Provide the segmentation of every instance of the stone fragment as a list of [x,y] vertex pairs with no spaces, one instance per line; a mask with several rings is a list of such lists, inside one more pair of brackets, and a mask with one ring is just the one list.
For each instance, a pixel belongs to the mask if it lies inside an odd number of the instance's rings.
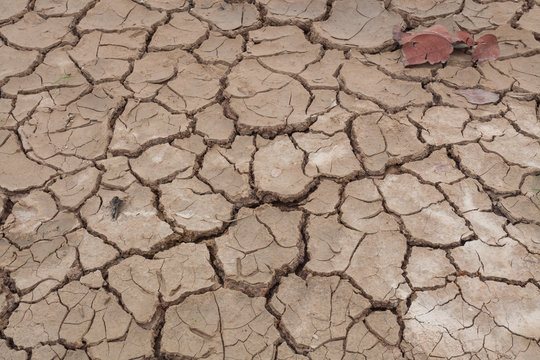
[[444,200],[443,195],[433,186],[420,183],[414,176],[407,174],[402,174],[398,175],[388,175],[382,180],[376,182],[389,210],[393,211],[401,215],[407,215],[416,213],[430,205]]
[[247,44],[246,52],[244,53],[246,57],[254,57],[261,63],[273,70],[279,72],[297,74],[306,69],[307,65],[314,62],[319,59],[322,49],[321,45],[309,43],[301,29],[295,26],[290,26],[267,26],[249,33],[250,40]]
[[215,191],[223,191],[225,196],[232,201],[242,203],[253,201],[253,190],[250,184],[250,166],[252,157],[255,151],[255,147],[253,143],[253,138],[248,136],[237,136],[230,148],[225,148],[215,145],[206,152],[202,163],[202,167],[199,171],[199,175],[212,186]]
[[233,121],[225,116],[223,107],[217,103],[206,108],[195,115],[196,123],[195,130],[211,142],[213,142],[225,144],[230,142],[235,133],[235,126]]
[[208,185],[195,178],[185,180],[176,178],[173,182],[161,185],[159,187],[161,193],[160,202],[166,216],[174,221],[176,225],[183,229],[194,236],[199,236],[216,233],[231,219],[233,207],[222,195],[213,193]]
[[233,32],[249,30],[259,24],[259,14],[255,5],[246,3],[229,3],[222,0],[202,0],[195,3],[195,7],[191,10],[193,14],[215,26],[222,31]]
[[99,185],[99,180],[100,172],[94,167],[90,167],[75,174],[63,176],[54,182],[49,188],[58,199],[61,205],[70,209],[75,209],[82,205],[84,201],[92,195]]
[[359,116],[352,123],[352,142],[355,148],[360,154],[363,163],[368,173],[378,174],[382,174],[387,166],[401,163],[405,161],[419,157],[427,153],[426,145],[417,139],[417,128],[409,122],[405,115],[399,114],[390,116],[378,112]]
[[39,13],[48,16],[58,16],[77,15],[83,12],[89,8],[92,3],[91,0],[37,0],[34,6],[34,10]]
[[403,223],[408,231],[415,241],[425,244],[440,246],[459,245],[462,240],[466,240],[472,236],[473,232],[468,228],[464,219],[458,216],[447,202],[443,202],[430,205],[422,209],[420,212],[409,215],[402,216]]
[[155,99],[174,111],[183,112],[193,112],[201,109],[214,101],[220,90],[220,81],[225,72],[224,66],[204,65],[198,63],[186,65],[177,77],[167,83],[167,85],[160,89]]
[[318,273],[332,274],[338,272],[344,272],[351,264],[351,258],[358,246],[364,238],[364,233],[352,230],[339,223],[336,215],[327,217],[317,216],[310,216],[308,220],[306,231],[309,238],[307,246],[307,252],[309,256],[309,261],[305,264],[305,269]]
[[[55,17],[43,18],[34,12],[27,12],[22,19],[12,24],[0,28],[0,33],[11,43],[20,47],[35,50],[47,50],[63,43],[68,43],[72,44],[76,42],[75,36],[71,33],[70,28],[73,18],[71,17]],[[40,34],[40,36],[35,36],[35,34]]]
[[[172,232],[168,224],[160,219],[154,206],[155,196],[150,189],[135,183],[124,191],[108,190],[102,187],[96,195],[87,200],[80,211],[82,218],[86,221],[88,229],[105,237],[109,243],[116,244],[121,251],[138,251],[147,252],[162,243],[167,241]],[[110,202],[116,195],[122,202],[118,208],[117,218],[113,220],[113,207]]]
[[236,285],[255,295],[264,295],[272,285],[277,274],[282,274],[295,268],[301,260],[302,255],[300,251],[302,244],[300,230],[301,212],[297,211],[291,212],[285,212],[268,205],[264,205],[254,209],[242,208],[237,215],[237,220],[228,230],[225,234],[215,239],[217,251],[216,259],[223,270],[225,283]]
[[394,217],[386,212],[383,206],[383,199],[374,183],[372,179],[363,179],[358,181],[350,182],[346,187],[343,195],[345,199],[340,207],[341,219],[344,224],[359,231],[367,233],[376,233],[380,231],[399,231],[399,226]]
[[265,6],[266,11],[266,17],[274,22],[283,23],[297,23],[304,24],[314,20],[318,20],[326,13],[326,2],[322,0],[259,0],[257,2]]
[[282,199],[292,199],[300,197],[308,191],[313,178],[304,174],[303,165],[304,154],[301,150],[297,149],[287,136],[282,135],[275,138],[263,146],[259,147],[254,157],[253,170],[255,186],[260,194],[267,194]]
[[3,44],[0,44],[0,82],[4,82],[8,77],[20,75],[28,71],[37,59],[38,53],[37,51],[32,51],[18,50]]
[[224,94],[229,100],[231,108],[238,119],[237,126],[240,133],[246,133],[259,132],[271,134],[279,132],[305,128],[308,124],[309,116],[306,111],[310,101],[310,95],[298,81],[286,75],[271,72],[263,67],[255,59],[247,59],[242,61],[232,69],[227,78],[228,85]]
[[444,285],[448,276],[455,272],[455,268],[451,264],[446,255],[445,251],[440,249],[434,249],[426,247],[420,247],[414,246],[409,258],[406,270],[408,278],[414,288],[422,288],[440,286]]
[[302,207],[303,208],[312,214],[317,215],[325,215],[334,212],[340,200],[340,192],[341,186],[334,181],[323,179],[318,186],[316,190],[309,195]]
[[237,35],[236,37],[232,38],[227,37],[217,32],[211,31],[207,39],[203,41],[201,45],[193,52],[206,62],[212,62],[223,63],[230,66],[239,56],[243,51],[244,40],[241,35]]
[[111,287],[121,295],[122,301],[138,323],[149,323],[153,318],[161,301],[168,302],[180,299],[191,293],[209,289],[217,285],[217,278],[210,263],[210,256],[207,248],[202,244],[190,244],[184,243],[165,251],[157,253],[152,260],[136,255],[130,257],[113,266],[109,270],[108,281]]
[[177,49],[171,51],[147,52],[144,57],[134,62],[132,73],[126,79],[125,85],[134,92],[136,98],[143,99],[148,99],[154,97],[160,88],[162,88],[164,83],[171,79],[178,73],[183,71],[187,65],[196,63],[196,59],[190,54],[182,50]]
[[387,47],[393,43],[392,30],[394,26],[402,27],[403,23],[403,19],[397,14],[389,11],[384,8],[383,4],[374,0],[363,1],[359,0],[338,0],[333,4],[330,16],[327,20],[313,23],[312,28],[313,33],[312,35],[313,39],[322,42],[330,47],[345,49],[350,48],[357,48],[360,50],[370,52],[377,52]]
[[518,190],[523,176],[530,170],[514,165],[508,165],[503,158],[496,154],[491,152],[486,152],[476,143],[471,144],[452,146],[452,153],[459,159],[461,167],[466,174],[470,176],[476,176],[487,187],[497,192],[504,193],[513,192]]
[[135,60],[141,55],[147,38],[147,32],[140,30],[128,30],[121,33],[105,33],[97,31],[93,31],[82,36],[80,41],[73,49],[69,51],[69,54],[82,70],[86,74],[94,81],[121,80],[130,72],[130,60]]
[[172,114],[161,106],[155,103],[139,103],[129,100],[123,112],[115,123],[114,131],[110,145],[110,150],[121,153],[133,154],[140,151],[145,147],[159,141],[165,141],[179,135],[183,135],[188,133],[189,121],[184,114]]
[[0,130],[0,162],[2,165],[0,168],[0,187],[9,191],[18,191],[43,185],[48,180],[57,172],[46,166],[40,164],[29,159],[22,150],[21,146],[18,141],[16,133],[6,130]]
[[133,182],[137,181],[131,172],[129,167],[128,158],[123,156],[117,156],[97,161],[97,166],[101,169],[105,169],[101,179],[101,184],[107,187],[114,189],[124,190],[128,188]]
[[426,182],[435,183],[442,183],[441,186],[444,184],[452,183],[465,177],[463,173],[458,169],[457,169],[454,161],[448,157],[445,148],[432,152],[430,156],[422,160],[407,163],[401,167],[412,172]]
[[82,33],[93,30],[116,31],[137,28],[150,30],[155,25],[165,20],[167,14],[157,11],[149,10],[144,6],[128,0],[102,0],[90,9],[78,24],[77,27],[78,31]]
[[[433,99],[432,95],[421,87],[420,83],[394,79],[379,70],[374,66],[369,66],[357,61],[349,61],[344,64],[339,74],[339,78],[343,83],[346,88],[364,98],[372,101],[390,110],[399,110],[410,105],[422,106],[430,104]],[[377,32],[383,33],[379,28]]]
[[149,45],[149,50],[170,50],[175,48],[188,49],[192,48],[200,44],[206,37],[208,29],[207,25],[191,15],[187,12],[182,12],[178,13],[173,13],[171,18],[167,24],[159,26],[155,32]]
[[405,299],[410,295],[411,291],[405,280],[401,266],[404,260],[407,247],[407,241],[403,235],[397,231],[383,231],[373,234],[367,234],[355,251],[345,272],[355,283],[377,302],[388,303],[395,305],[400,301]]
[[270,300],[270,308],[281,316],[280,326],[292,339],[296,347],[306,350],[315,349],[320,345],[337,338],[344,337],[348,327],[354,319],[359,319],[370,306],[370,302],[359,293],[348,281],[342,280],[338,276],[324,277],[308,275],[306,281],[292,274],[282,278],[277,290]]
[[117,250],[112,246],[106,243],[101,239],[88,233],[85,229],[80,229],[67,235],[68,243],[72,246],[77,248],[78,258],[83,270],[87,271],[97,269],[102,267],[116,258],[119,254]]
[[407,17],[417,23],[428,20],[432,20],[439,17],[442,17],[456,13],[460,11],[464,0],[436,1],[438,0],[427,0],[419,2],[412,0],[394,0],[391,4],[392,8],[398,12],[406,14]]
[[172,179],[176,177],[181,178],[187,178],[193,175],[196,156],[192,153],[185,150],[181,150],[166,143],[164,144],[153,146],[145,150],[139,157],[129,160],[129,164],[131,169],[144,183],[153,184],[164,182]]
[[206,357],[212,359],[247,359],[257,357],[261,359],[272,358],[274,350],[274,344],[280,335],[274,325],[274,319],[265,308],[265,297],[255,297],[251,298],[241,292],[222,288],[216,291],[190,296],[180,304],[169,307],[165,314],[165,323],[163,327],[160,346],[162,355],[167,355],[196,358]]

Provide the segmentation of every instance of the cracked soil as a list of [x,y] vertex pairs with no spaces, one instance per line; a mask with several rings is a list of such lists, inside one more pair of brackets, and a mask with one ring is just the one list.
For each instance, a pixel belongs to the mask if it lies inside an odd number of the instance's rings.
[[[187,359],[261,360],[499,360],[540,360],[540,0],[0,0],[0,360],[69,360]],[[391,30],[396,25],[405,31],[437,24],[478,35],[496,34],[501,52],[500,59],[473,65],[469,54],[456,50],[447,63],[404,68]],[[499,95],[497,102],[476,106],[454,91],[472,88],[486,89]]]

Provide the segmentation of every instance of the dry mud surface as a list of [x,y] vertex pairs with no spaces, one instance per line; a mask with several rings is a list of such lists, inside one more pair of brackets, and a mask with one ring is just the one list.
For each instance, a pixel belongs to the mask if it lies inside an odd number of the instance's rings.
[[[192,0],[0,0],[0,360],[148,359],[325,360],[381,359],[540,360],[540,1],[439,0],[258,0],[250,1]],[[474,34],[494,33],[500,41],[501,58],[473,66],[469,55],[456,51],[446,65],[427,65],[404,69],[391,34],[395,25],[408,29],[440,23],[452,30],[465,29]],[[475,106],[453,91],[477,87],[500,94],[500,102]]]

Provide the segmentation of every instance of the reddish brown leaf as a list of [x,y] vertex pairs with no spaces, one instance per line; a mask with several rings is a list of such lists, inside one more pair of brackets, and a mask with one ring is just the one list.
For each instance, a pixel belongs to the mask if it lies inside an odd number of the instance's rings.
[[399,26],[394,27],[393,32],[394,39],[399,42],[402,47],[403,58],[402,61],[405,66],[422,64],[427,62],[431,64],[446,62],[453,50],[454,46],[459,47],[465,47],[473,45],[474,41],[471,35],[465,31],[458,31],[454,36],[442,25],[436,24],[426,29],[413,33],[408,33],[402,32]]
[[458,40],[455,42],[459,43],[463,43],[467,45],[468,46],[473,46],[474,44],[474,40],[471,34],[466,31],[465,31],[461,30],[463,31],[458,31],[456,32],[456,36]]
[[438,24],[435,24],[421,33],[427,33],[436,34],[441,36],[451,43],[455,42],[458,39],[450,34],[448,30],[442,25]]
[[479,88],[471,88],[473,89],[455,90],[455,93],[461,95],[465,97],[469,103],[476,104],[480,104],[478,105],[484,104],[493,103],[499,100],[499,95]]
[[491,34],[486,34],[478,39],[477,44],[472,53],[472,60],[479,63],[489,60],[496,60],[500,54],[500,50],[498,45],[496,36]]
[[423,33],[425,34],[416,35],[407,43],[403,44],[402,49],[403,56],[402,61],[405,66],[422,64],[428,62],[431,64],[446,62],[453,50],[453,46],[446,38],[434,33]]

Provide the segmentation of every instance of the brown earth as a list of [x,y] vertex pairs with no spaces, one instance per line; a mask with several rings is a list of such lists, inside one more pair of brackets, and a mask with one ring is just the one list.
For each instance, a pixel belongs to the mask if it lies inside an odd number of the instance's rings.
[[[150,359],[325,360],[382,359],[540,360],[540,1],[418,0],[0,0],[0,360]],[[457,50],[446,64],[404,68],[391,30],[396,25],[408,30],[438,23],[478,35],[491,32],[499,38],[500,59],[473,66],[469,55]],[[497,93],[501,99],[494,104],[473,105],[454,90],[477,87]]]

